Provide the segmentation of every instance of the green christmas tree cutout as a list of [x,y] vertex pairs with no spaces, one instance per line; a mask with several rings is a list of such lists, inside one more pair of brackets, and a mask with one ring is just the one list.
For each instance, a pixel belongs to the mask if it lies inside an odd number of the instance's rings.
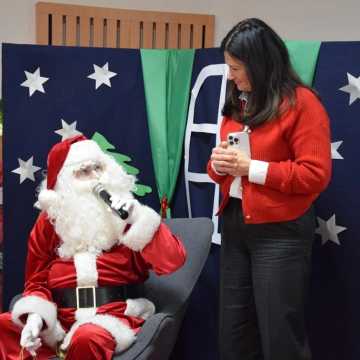
[[[126,163],[133,160],[129,157],[120,153],[114,152],[111,150],[116,150],[114,145],[108,142],[106,138],[102,134],[95,132],[92,138],[100,147],[105,153],[113,157],[123,168],[125,172],[131,175],[135,175],[139,174],[139,169],[136,168]],[[152,192],[152,188],[146,185],[140,184],[137,183],[133,192],[138,196],[144,197],[147,194]]]

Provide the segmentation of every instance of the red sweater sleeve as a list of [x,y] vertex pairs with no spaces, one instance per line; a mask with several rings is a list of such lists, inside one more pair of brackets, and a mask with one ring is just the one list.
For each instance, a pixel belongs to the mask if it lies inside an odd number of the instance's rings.
[[299,89],[297,99],[297,104],[287,117],[288,121],[291,125],[284,124],[285,128],[284,133],[293,157],[293,158],[286,161],[276,162],[270,162],[266,178],[265,186],[269,187],[284,193],[291,194],[306,194],[319,193],[324,190],[330,181],[331,173],[331,142],[330,135],[329,120],[326,112],[322,105],[315,95],[306,89]]
[[207,164],[207,172],[209,176],[212,180],[218,184],[222,184],[226,179],[228,175],[220,175],[215,172],[211,165],[211,160],[209,160]]
[[[214,171],[214,170],[211,164],[211,160],[209,160],[207,164],[207,172],[210,178],[216,183],[220,185],[224,183],[229,176],[230,175],[224,174],[226,175],[220,175]],[[226,139],[226,135],[224,131],[224,127],[223,126],[227,119],[228,118],[224,117],[221,124],[220,131],[220,140],[223,141]]]

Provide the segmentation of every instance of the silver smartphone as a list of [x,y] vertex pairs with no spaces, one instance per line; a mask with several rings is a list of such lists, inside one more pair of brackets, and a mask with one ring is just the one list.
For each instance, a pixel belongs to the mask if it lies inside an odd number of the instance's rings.
[[243,132],[232,132],[228,134],[227,139],[229,146],[236,148],[244,152],[250,157],[251,157],[250,148],[249,133],[245,131],[241,131]]

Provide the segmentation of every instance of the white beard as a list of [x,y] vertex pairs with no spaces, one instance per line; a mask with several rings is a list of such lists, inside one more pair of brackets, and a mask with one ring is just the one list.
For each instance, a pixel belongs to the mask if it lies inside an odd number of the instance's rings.
[[72,169],[63,169],[57,180],[56,192],[59,197],[58,201],[47,209],[50,220],[54,223],[55,232],[59,235],[61,242],[57,252],[61,258],[72,258],[76,253],[87,252],[98,254],[111,248],[118,243],[125,229],[126,223],[111,211],[108,206],[96,197],[92,192],[93,186],[100,181],[110,193],[125,199],[133,198],[130,191],[134,185],[135,178],[126,174],[119,165],[113,161],[107,164],[106,172],[100,179],[92,180],[79,180],[73,177]]

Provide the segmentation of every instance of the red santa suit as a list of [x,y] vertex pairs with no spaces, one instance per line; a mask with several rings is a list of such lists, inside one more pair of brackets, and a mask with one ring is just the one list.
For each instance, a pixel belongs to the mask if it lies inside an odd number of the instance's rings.
[[[159,216],[151,209],[142,205],[135,220],[130,226],[123,227],[123,232],[119,237],[120,241],[110,248],[100,252],[91,248],[82,249],[71,257],[62,256],[59,250],[62,242],[46,212],[41,213],[32,230],[28,242],[28,251],[24,295],[15,305],[12,313],[0,314],[0,359],[17,360],[21,351],[20,344],[20,335],[28,314],[33,313],[39,314],[44,324],[41,331],[42,347],[37,350],[37,359],[46,359],[55,354],[55,349],[58,343],[62,342],[62,348],[67,350],[66,359],[80,359],[82,354],[86,353],[86,359],[111,359],[114,353],[118,353],[126,349],[135,341],[137,333],[146,318],[154,312],[153,304],[145,299],[122,299],[92,308],[64,308],[54,302],[52,290],[56,289],[73,288],[84,286],[109,287],[141,283],[147,280],[149,269],[159,275],[171,273],[183,265],[185,258],[185,250],[181,242],[160,220]],[[26,350],[22,352],[25,359],[32,359],[31,355]]]

